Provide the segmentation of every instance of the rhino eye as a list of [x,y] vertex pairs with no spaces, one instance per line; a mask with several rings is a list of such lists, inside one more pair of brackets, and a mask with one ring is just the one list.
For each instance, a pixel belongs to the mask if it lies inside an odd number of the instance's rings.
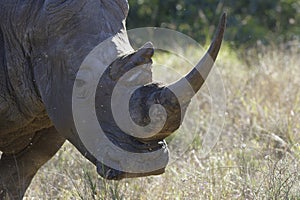
[[80,79],[76,79],[75,84],[76,87],[82,87],[87,83],[85,81]]
[[76,94],[75,94],[77,98],[86,98],[88,97],[90,93],[88,89],[88,87],[86,81],[80,79],[76,79],[75,82],[74,86],[76,87]]
[[90,88],[88,80],[91,80],[92,76],[90,72],[87,70],[83,70],[79,71],[75,80],[75,82],[74,86],[76,89],[76,97],[81,98],[86,98],[90,96],[91,92],[90,93]]

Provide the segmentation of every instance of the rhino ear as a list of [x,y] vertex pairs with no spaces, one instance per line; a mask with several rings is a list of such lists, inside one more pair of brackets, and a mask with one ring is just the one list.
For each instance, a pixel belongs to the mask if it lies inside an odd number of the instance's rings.
[[134,68],[142,65],[146,65],[150,67],[152,63],[152,59],[151,59],[154,53],[154,48],[152,44],[153,43],[148,42],[145,44],[139,49],[131,54],[127,55],[124,55],[120,57],[111,64],[110,69],[110,76],[112,80],[117,80],[125,74]]
[[151,59],[154,54],[154,48],[152,43],[150,42],[148,42],[144,44],[141,48],[136,51],[136,53],[135,57],[139,58],[140,57]]

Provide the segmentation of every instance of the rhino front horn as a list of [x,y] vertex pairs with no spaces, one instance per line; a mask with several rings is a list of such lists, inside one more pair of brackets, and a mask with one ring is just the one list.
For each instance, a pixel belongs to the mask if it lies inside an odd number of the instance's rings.
[[[150,84],[142,87],[135,91],[130,101],[131,113],[135,122],[141,126],[145,126],[151,122],[152,118],[149,117],[150,113],[150,108],[154,105],[160,104],[165,109],[166,119],[164,126],[160,132],[148,138],[142,138],[143,141],[154,140],[160,140],[165,138],[170,135],[179,128],[183,119],[187,106],[192,98],[199,90],[204,83],[214,64],[221,46],[226,24],[226,16],[225,12],[222,16],[218,26],[216,34],[208,50],[201,60],[198,63],[187,75],[176,82],[168,86],[162,87],[156,84]],[[157,117],[159,120],[159,111]],[[136,113],[141,113],[140,115],[136,115]]]
[[[199,90],[204,83],[207,77],[213,66],[216,59],[221,46],[225,29],[226,23],[226,14],[224,13],[221,18],[220,22],[218,26],[216,34],[208,50],[201,60],[198,63],[185,77],[178,81],[173,84],[172,84],[167,87],[174,92],[175,92],[177,97],[180,102],[189,101]],[[184,84],[187,80],[189,84]],[[193,91],[190,91],[190,87],[192,87]]]

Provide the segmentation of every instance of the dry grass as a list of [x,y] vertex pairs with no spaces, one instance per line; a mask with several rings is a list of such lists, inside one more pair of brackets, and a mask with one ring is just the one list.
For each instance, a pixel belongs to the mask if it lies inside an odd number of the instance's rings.
[[[226,91],[227,99],[227,106],[225,123],[221,137],[218,143],[207,158],[201,158],[199,154],[201,147],[201,137],[208,127],[210,113],[209,98],[205,97],[208,89],[204,88],[197,98],[200,103],[200,108],[193,111],[199,116],[191,119],[193,124],[201,122],[201,126],[194,141],[180,159],[169,166],[162,176],[123,180],[118,182],[112,181],[105,181],[96,174],[95,167],[87,161],[68,143],[39,171],[26,195],[28,199],[300,199],[300,142],[300,60],[299,43],[293,47],[287,48],[282,46],[262,47],[242,53],[247,57],[239,56],[224,46],[218,61]],[[168,57],[169,62],[179,69],[182,63],[174,61]],[[164,55],[156,58],[157,63],[167,58]]]

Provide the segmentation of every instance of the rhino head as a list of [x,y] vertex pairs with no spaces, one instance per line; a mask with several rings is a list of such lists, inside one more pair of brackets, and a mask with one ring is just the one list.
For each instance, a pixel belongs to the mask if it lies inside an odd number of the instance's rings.
[[[128,4],[126,0],[110,1],[101,1],[71,1],[66,4],[48,2],[44,8],[46,14],[37,19],[36,27],[41,27],[33,33],[35,38],[33,52],[37,56],[34,60],[34,71],[37,88],[51,120],[59,132],[67,139],[88,159],[97,166],[97,170],[100,175],[108,179],[121,179],[127,177],[136,177],[159,174],[163,173],[168,161],[168,151],[164,139],[180,127],[186,109],[192,97],[202,86],[217,57],[222,41],[225,26],[226,16],[222,16],[217,32],[207,52],[194,69],[181,79],[171,85],[162,85],[152,82],[151,67],[154,49],[150,42],[134,52],[130,44],[126,33],[125,22],[128,11]],[[94,113],[107,141],[112,143],[119,149],[139,155],[139,163],[130,163],[126,157],[118,155],[113,149],[102,148],[100,139],[93,140],[90,136],[94,130],[89,117],[85,116],[76,121],[73,117],[85,112],[90,108],[95,109]],[[99,153],[105,152],[105,156],[100,159],[94,154],[80,136],[84,132]],[[131,171],[127,170],[136,165],[147,166],[154,162],[154,166],[148,170]],[[96,80],[95,92],[91,95],[90,80]],[[128,102],[122,102],[122,96],[128,97]],[[79,131],[77,123],[86,127]],[[127,109],[129,115],[121,113]],[[94,71],[101,70],[101,76]],[[78,112],[74,114],[74,106]],[[124,121],[123,127],[119,126]]]

